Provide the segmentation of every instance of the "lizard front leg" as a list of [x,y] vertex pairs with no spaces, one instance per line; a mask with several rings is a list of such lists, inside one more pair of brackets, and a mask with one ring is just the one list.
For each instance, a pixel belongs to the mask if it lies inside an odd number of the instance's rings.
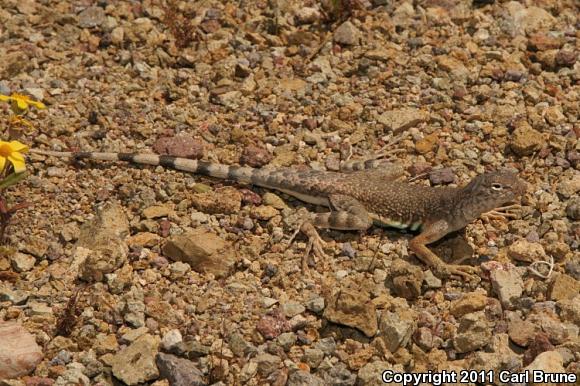
[[302,261],[303,270],[307,270],[307,261],[309,252],[312,250],[315,255],[324,257],[323,246],[323,242],[316,231],[315,227],[319,228],[343,230],[365,230],[372,226],[372,221],[366,209],[358,200],[346,195],[335,194],[328,196],[332,211],[324,213],[313,214],[310,220],[303,223],[300,229],[309,238],[309,242],[307,250]]
[[442,277],[457,276],[467,279],[471,279],[477,272],[477,268],[472,266],[450,264],[446,263],[426,246],[426,245],[437,241],[450,232],[449,226],[446,221],[441,220],[436,222],[426,225],[420,234],[413,238],[409,243],[410,248],[417,256],[421,261],[431,267],[437,275]]

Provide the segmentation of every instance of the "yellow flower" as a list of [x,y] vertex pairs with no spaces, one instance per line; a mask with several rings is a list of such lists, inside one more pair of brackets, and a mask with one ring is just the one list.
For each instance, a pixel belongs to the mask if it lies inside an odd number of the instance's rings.
[[25,95],[14,93],[12,95],[8,96],[0,94],[0,101],[10,102],[12,109],[16,114],[20,114],[25,111],[31,106],[33,106],[39,109],[45,109],[46,107],[42,102],[36,101]]
[[10,162],[14,168],[14,173],[21,173],[26,169],[24,156],[20,153],[24,153],[28,151],[28,146],[23,144],[18,141],[9,141],[11,142],[0,141],[0,171],[6,167],[6,161]]

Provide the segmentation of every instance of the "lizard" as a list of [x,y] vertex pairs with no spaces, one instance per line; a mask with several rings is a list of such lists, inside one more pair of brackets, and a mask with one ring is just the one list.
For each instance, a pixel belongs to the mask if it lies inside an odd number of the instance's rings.
[[381,162],[352,163],[351,170],[340,172],[309,169],[303,171],[291,168],[255,168],[243,166],[234,166],[173,156],[142,153],[63,152],[32,149],[31,153],[47,156],[109,161],[122,161],[134,164],[160,166],[197,174],[280,191],[307,203],[329,207],[330,211],[323,213],[312,213],[300,228],[309,238],[309,247],[317,254],[323,254],[323,242],[315,228],[358,231],[365,231],[374,225],[418,232],[409,242],[409,249],[438,276],[468,279],[475,275],[477,268],[469,265],[457,265],[446,263],[426,246],[453,232],[458,231],[486,213],[499,214],[496,210],[510,209],[517,205],[503,206],[519,199],[526,192],[526,185],[514,172],[506,170],[487,172],[475,177],[464,187],[430,187],[396,180],[403,174],[401,167],[377,167]]

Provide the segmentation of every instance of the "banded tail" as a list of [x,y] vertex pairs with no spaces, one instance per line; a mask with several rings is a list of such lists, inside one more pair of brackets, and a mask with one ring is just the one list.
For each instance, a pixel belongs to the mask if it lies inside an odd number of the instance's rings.
[[[256,169],[251,167],[229,166],[223,164],[164,155],[136,153],[115,153],[93,152],[60,152],[35,149],[31,149],[30,153],[61,158],[99,160],[116,162],[121,161],[134,164],[159,166],[206,176],[269,188],[281,190],[295,188],[297,179],[287,178],[292,175],[297,178],[296,171],[288,168],[272,169]],[[301,173],[302,178],[317,173],[325,173],[311,170]]]

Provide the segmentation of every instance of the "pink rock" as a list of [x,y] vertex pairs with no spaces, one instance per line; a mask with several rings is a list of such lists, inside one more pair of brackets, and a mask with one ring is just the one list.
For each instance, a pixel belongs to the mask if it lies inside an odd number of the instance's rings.
[[0,379],[8,379],[20,377],[31,373],[43,359],[43,354],[40,347],[36,342],[34,336],[19,324],[11,322],[0,322]]

